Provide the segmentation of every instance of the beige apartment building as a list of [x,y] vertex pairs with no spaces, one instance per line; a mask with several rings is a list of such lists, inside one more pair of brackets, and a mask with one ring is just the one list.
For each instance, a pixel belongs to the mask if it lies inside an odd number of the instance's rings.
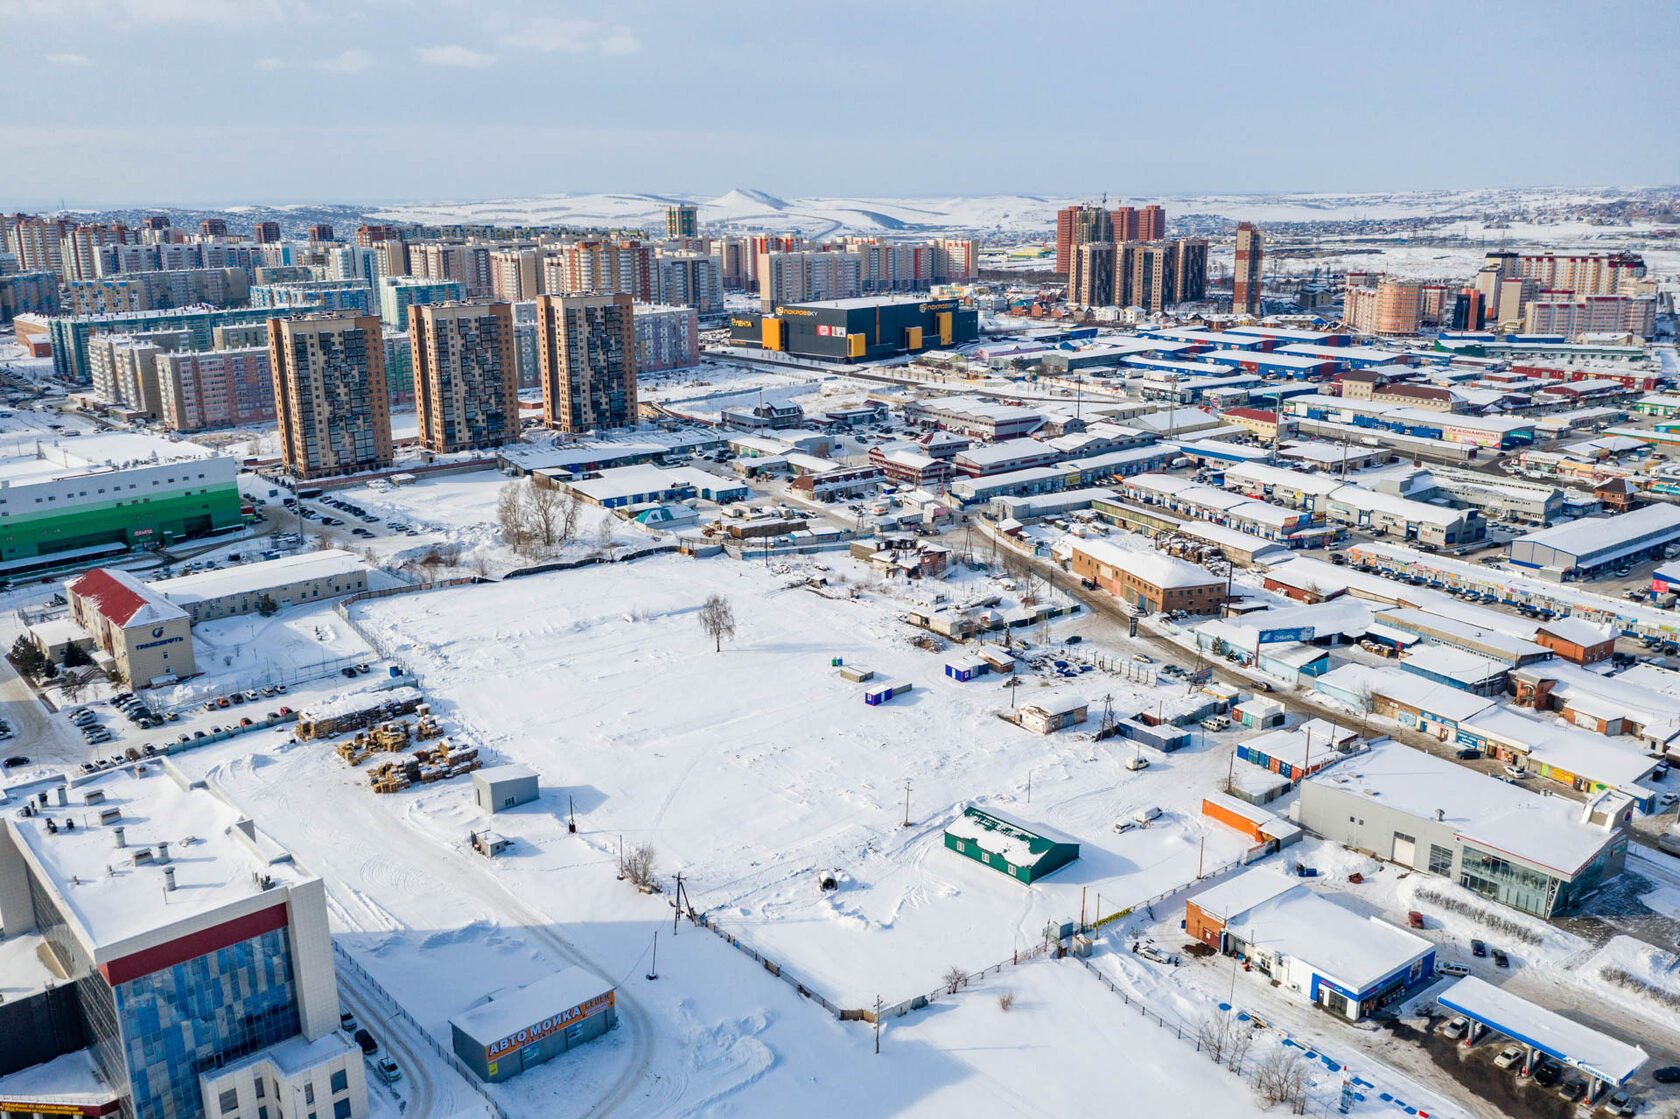
[[270,319],[269,346],[275,405],[285,470],[300,480],[382,469],[392,464],[393,453],[380,319],[372,316],[318,315],[295,319]]
[[486,303],[454,303],[411,307],[409,324],[415,398],[421,447],[440,454],[492,448],[517,440],[520,431],[512,304],[505,302]]
[[537,336],[545,422],[550,428],[570,432],[627,426],[637,422],[638,413],[632,296],[628,293],[596,295],[544,295],[537,299]]

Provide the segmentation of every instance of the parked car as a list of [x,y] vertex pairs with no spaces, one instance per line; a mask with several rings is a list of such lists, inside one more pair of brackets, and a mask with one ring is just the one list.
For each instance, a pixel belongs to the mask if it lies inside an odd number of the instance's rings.
[[1456,757],[1461,760],[1474,760],[1479,759],[1483,756],[1483,752],[1479,748],[1467,747],[1456,750]]
[[1600,1104],[1600,1108],[1609,1114],[1615,1116],[1632,1116],[1636,1110],[1636,1106],[1630,1094],[1625,1090],[1618,1090]]
[[1564,1099],[1571,1102],[1577,1102],[1586,1096],[1586,1084],[1584,1080],[1578,1077],[1567,1080],[1558,1090],[1558,1094]]
[[1132,951],[1141,957],[1168,966],[1178,966],[1180,960],[1175,954],[1165,951],[1150,943],[1139,941],[1132,944]]
[[1494,1059],[1495,1066],[1501,1069],[1508,1069],[1520,1065],[1526,1055],[1526,1049],[1519,1045],[1508,1045]]
[[1560,1065],[1542,1057],[1533,1070],[1532,1074],[1534,1082],[1542,1087],[1550,1087],[1556,1084],[1562,1077],[1562,1070]]
[[379,1051],[378,1043],[367,1030],[364,1028],[354,1031],[353,1038],[360,1047],[365,1055],[371,1056]]
[[1112,829],[1115,834],[1123,834],[1137,827],[1137,823],[1131,819],[1122,819],[1114,824]]
[[1421,912],[1414,910],[1408,911],[1408,919],[1409,925],[1413,928],[1422,929],[1426,927],[1424,918]]
[[1149,760],[1140,754],[1135,754],[1125,762],[1125,768],[1130,771],[1139,771],[1148,768],[1149,764]]
[[1493,948],[1491,952],[1494,963],[1501,968],[1508,968],[1510,963],[1509,957],[1506,952],[1498,948]]
[[14,768],[24,766],[29,764],[29,758],[24,756],[13,756],[5,759],[3,763],[0,763],[5,768]]
[[1199,724],[1207,731],[1217,732],[1229,729],[1231,722],[1227,716],[1216,714],[1203,719]]
[[1453,1017],[1441,1029],[1442,1036],[1455,1041],[1462,1038],[1467,1034],[1469,1027],[1468,1021],[1463,1017]]
[[1451,977],[1463,977],[1471,975],[1471,971],[1468,966],[1455,962],[1441,963],[1436,969],[1438,974]]
[[1474,957],[1481,958],[1487,956],[1487,948],[1486,943],[1478,939],[1472,939],[1471,943],[1472,953]]
[[352,1012],[347,1009],[341,1007],[340,1024],[341,1029],[353,1035],[358,1028],[357,1020]]
[[393,1083],[401,1078],[402,1074],[398,1065],[390,1057],[382,1057],[375,1063],[375,1070],[378,1076],[386,1083]]
[[1680,1066],[1665,1066],[1654,1070],[1651,1075],[1654,1082],[1665,1084],[1674,1083],[1680,1083]]

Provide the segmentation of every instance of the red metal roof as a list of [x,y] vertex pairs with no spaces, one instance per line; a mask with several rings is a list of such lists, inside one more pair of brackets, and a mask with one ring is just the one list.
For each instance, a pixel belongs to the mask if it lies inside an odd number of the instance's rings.
[[104,617],[118,626],[126,626],[141,610],[154,604],[132,578],[106,569],[93,569],[78,577],[69,584],[69,589],[90,603]]

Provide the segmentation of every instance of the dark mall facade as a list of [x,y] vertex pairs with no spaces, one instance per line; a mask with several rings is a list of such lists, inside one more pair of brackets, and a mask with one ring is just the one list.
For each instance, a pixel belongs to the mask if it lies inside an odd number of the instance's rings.
[[864,362],[978,341],[978,310],[963,308],[952,299],[916,300],[859,298],[777,306],[772,314],[737,313],[730,316],[730,344],[786,352],[793,355],[834,362]]

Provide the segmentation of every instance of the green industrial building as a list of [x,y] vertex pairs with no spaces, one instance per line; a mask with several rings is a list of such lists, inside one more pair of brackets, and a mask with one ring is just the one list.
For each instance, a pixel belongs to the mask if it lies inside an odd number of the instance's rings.
[[1053,839],[970,805],[944,830],[945,847],[1030,885],[1079,857],[1079,844]]
[[38,444],[31,453],[0,458],[0,576],[98,558],[239,526],[243,522],[242,501],[237,488],[237,462],[198,446],[132,433],[113,433]]

